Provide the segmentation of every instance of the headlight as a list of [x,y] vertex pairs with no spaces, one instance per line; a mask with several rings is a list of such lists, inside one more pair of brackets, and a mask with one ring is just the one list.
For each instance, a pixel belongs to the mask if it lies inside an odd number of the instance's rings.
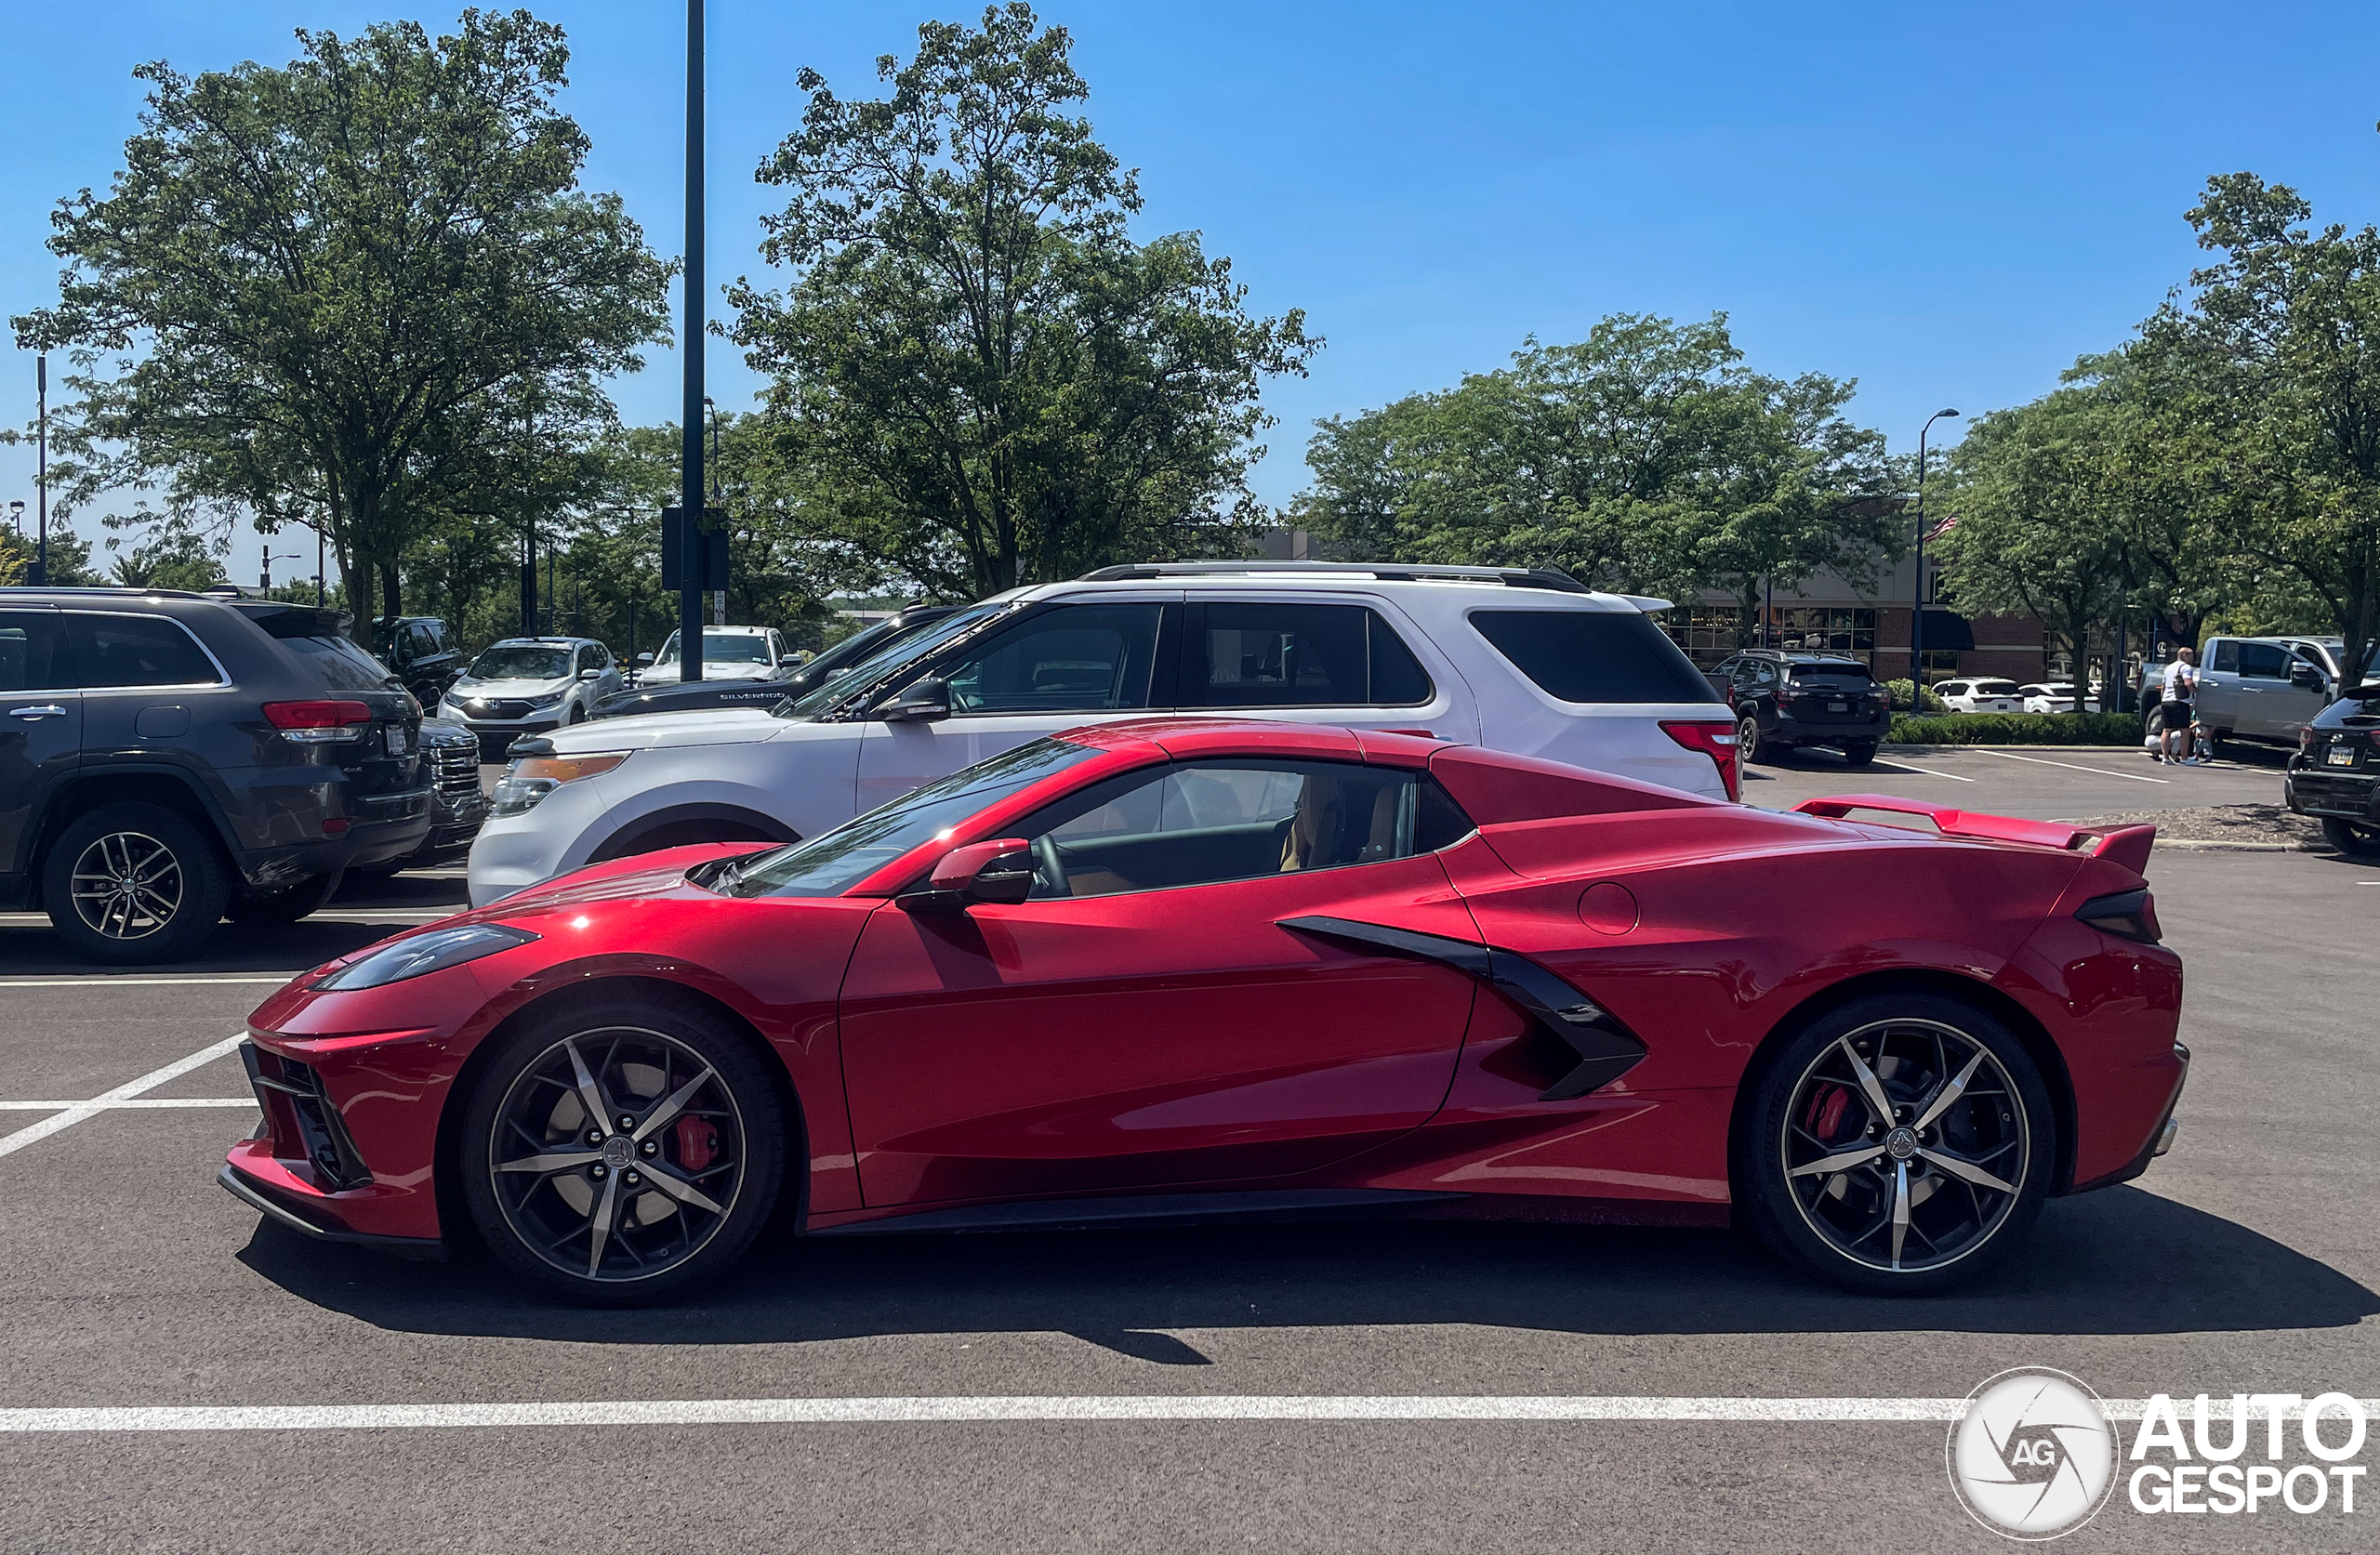
[[627,751],[577,756],[524,758],[511,762],[491,798],[491,813],[498,817],[526,812],[560,785],[608,771],[628,758]]
[[527,699],[526,705],[533,709],[539,709],[552,706],[562,701],[566,692],[557,692],[544,695]]
[[387,945],[341,969],[314,985],[317,991],[348,991],[377,987],[417,977],[538,940],[537,934],[506,925],[476,924],[431,930]]

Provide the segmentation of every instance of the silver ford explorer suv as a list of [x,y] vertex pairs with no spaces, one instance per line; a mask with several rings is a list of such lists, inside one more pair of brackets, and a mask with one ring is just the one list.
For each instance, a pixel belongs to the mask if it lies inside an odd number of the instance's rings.
[[590,863],[704,840],[788,841],[815,835],[927,783],[1034,738],[1085,724],[1166,713],[1212,712],[1387,731],[1407,730],[1557,760],[1720,798],[1736,797],[1735,717],[1647,612],[1668,604],[1593,591],[1563,573],[1481,568],[1277,562],[1204,562],[1112,567],[1070,582],[1015,589],[960,611],[800,697],[761,708],[630,717],[564,729],[519,747],[469,856],[469,897],[482,905]]

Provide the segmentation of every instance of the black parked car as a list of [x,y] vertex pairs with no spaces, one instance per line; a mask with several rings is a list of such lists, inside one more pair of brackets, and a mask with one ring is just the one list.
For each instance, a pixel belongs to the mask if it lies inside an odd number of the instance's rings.
[[2356,686],[2318,715],[2301,732],[2298,754],[2290,758],[2284,781],[2285,801],[2293,811],[2320,819],[2327,839],[2351,858],[2380,863],[2380,681]]
[[381,664],[344,637],[344,613],[263,600],[153,590],[0,587],[0,903],[42,907],[67,942],[92,958],[128,965],[186,956],[225,915],[242,922],[291,922],[326,902],[345,871],[410,852],[431,828],[431,784],[417,750],[419,707]]
[[1864,766],[1872,760],[1892,718],[1888,692],[1858,660],[1771,650],[1743,650],[1729,657],[1712,672],[1734,686],[1733,705],[1739,718],[1738,750],[1739,761],[1756,760],[1763,753],[1794,746],[1825,745],[1838,749],[1851,766]]
[[407,868],[429,865],[467,850],[488,815],[490,801],[480,779],[482,743],[479,735],[463,724],[449,719],[424,718],[419,726],[418,739],[423,764],[431,784],[429,832],[412,851],[356,868],[355,873],[390,876]]
[[437,708],[443,696],[463,671],[465,659],[453,646],[443,620],[427,617],[380,617],[373,625],[380,657],[424,708]]
[[770,707],[785,696],[801,696],[841,672],[952,613],[958,607],[911,606],[849,637],[798,666],[784,668],[763,679],[708,679],[690,684],[668,682],[620,692],[594,705],[590,716],[602,718],[736,706]]

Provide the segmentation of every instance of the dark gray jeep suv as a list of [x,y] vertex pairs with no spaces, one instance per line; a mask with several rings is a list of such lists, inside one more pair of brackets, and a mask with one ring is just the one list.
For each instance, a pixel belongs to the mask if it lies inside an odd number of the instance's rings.
[[419,706],[379,663],[343,636],[343,613],[271,601],[154,590],[0,587],[0,904],[41,907],[68,942],[91,958],[127,965],[181,958],[227,915],[238,922],[290,922],[326,902],[346,869],[411,852],[431,826],[431,780],[418,754]]

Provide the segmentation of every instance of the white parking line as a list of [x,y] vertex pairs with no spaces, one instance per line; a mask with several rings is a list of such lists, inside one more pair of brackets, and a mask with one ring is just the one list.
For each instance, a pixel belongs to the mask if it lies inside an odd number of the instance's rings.
[[1948,778],[1952,780],[1973,783],[1979,780],[1955,773],[1904,766],[1879,759],[1871,761],[1871,766],[1884,770],[1915,775]]
[[[1514,1421],[1704,1422],[1778,1424],[1941,1423],[1962,1418],[1968,1402],[1963,1398],[1787,1398],[1487,1395],[1420,1396],[1125,1395],[1112,1396],[910,1397],[264,1406],[36,1407],[0,1409],[0,1432],[221,1431],[546,1427],[1118,1421],[1300,1421],[1321,1422]],[[2139,1420],[2149,1401],[2111,1398],[2101,1402],[2114,1420]],[[2363,1400],[2366,1415],[2380,1407],[2380,1400]]]
[[1978,746],[1975,747],[1979,753],[2033,764],[2045,765],[2074,771],[2160,784],[2169,784],[2173,780],[2150,777],[2141,774],[2122,772],[2030,757],[2021,756],[2003,751]]
[[6,1156],[109,1109],[112,1103],[132,1099],[217,1060],[236,1049],[246,1034],[243,1030],[209,1047],[86,1101],[70,1104],[68,1110],[0,1137],[0,1156]]
[[258,1108],[257,1099],[251,1096],[236,1098],[135,1098],[101,1100],[0,1100],[0,1111],[57,1111],[87,1108],[98,1110],[202,1108]]

